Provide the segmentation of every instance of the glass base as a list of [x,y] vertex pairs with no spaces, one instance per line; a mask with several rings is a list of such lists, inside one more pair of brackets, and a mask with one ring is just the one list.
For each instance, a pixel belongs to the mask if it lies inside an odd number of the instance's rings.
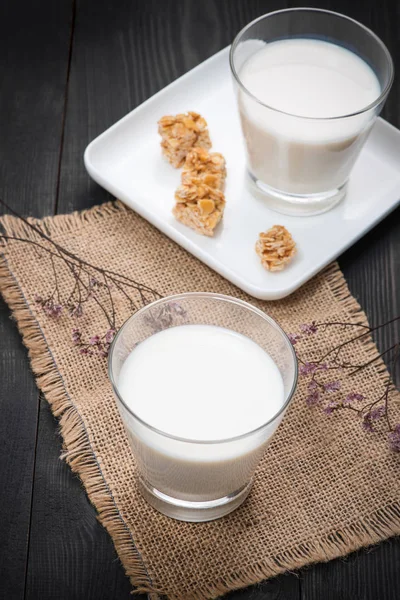
[[187,501],[174,498],[167,495],[153,487],[139,478],[138,482],[140,491],[145,500],[158,511],[167,516],[181,521],[192,522],[202,522],[214,520],[223,517],[238,508],[246,499],[251,489],[252,481],[239,490],[222,498],[201,502]]
[[311,216],[323,213],[331,209],[335,206],[345,197],[347,189],[347,182],[338,188],[327,192],[305,195],[289,194],[273,188],[259,180],[250,172],[248,172],[248,177],[252,194],[263,200],[268,207],[275,211],[286,215],[299,216]]

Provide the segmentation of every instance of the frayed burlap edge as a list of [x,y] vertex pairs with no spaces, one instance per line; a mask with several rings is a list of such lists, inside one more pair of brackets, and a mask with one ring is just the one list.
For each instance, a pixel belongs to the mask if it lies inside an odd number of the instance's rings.
[[[32,367],[39,388],[44,394],[51,407],[54,416],[58,418],[65,451],[63,456],[73,471],[79,475],[90,500],[98,512],[98,519],[111,535],[117,552],[136,593],[147,593],[152,600],[156,600],[163,592],[154,588],[142,557],[136,548],[132,534],[119,511],[93,450],[88,430],[73,401],[69,396],[40,326],[30,308],[17,280],[9,268],[6,257],[3,253],[0,268],[0,291],[11,310],[28,351]],[[243,571],[238,571],[224,579],[202,587],[184,598],[173,595],[170,600],[207,600],[218,597],[230,591],[251,585],[289,570],[294,570],[308,564],[332,560],[400,533],[400,505],[396,503],[380,509],[342,529],[329,533],[320,541],[306,541],[296,548],[254,564]],[[77,230],[82,226],[114,213],[129,210],[120,203],[111,202],[79,213],[47,218],[41,221],[32,220],[34,224],[39,224],[48,235],[66,233]],[[333,295],[345,308],[350,319],[357,323],[368,324],[366,316],[350,291],[337,263],[332,263],[323,273]],[[369,335],[363,340],[371,359],[377,357],[377,348]],[[379,358],[377,371],[383,382],[387,381],[388,373],[383,360]],[[5,228],[15,233],[16,220],[5,216],[1,220]],[[17,224],[21,232],[27,233],[26,225]]]
[[[99,520],[109,533],[122,563],[136,593],[147,593],[152,600],[159,598],[159,593],[152,585],[151,580],[143,560],[135,545],[132,535],[119,510],[102,472],[91,444],[89,433],[82,418],[67,391],[43,332],[32,311],[15,277],[9,268],[6,255],[2,254],[0,265],[0,292],[11,310],[24,343],[28,350],[32,370],[35,374],[38,387],[43,393],[51,408],[53,415],[58,419],[63,443],[63,451],[61,458],[65,459],[74,473],[78,474],[87,492],[89,499],[96,509]],[[92,222],[111,214],[127,210],[122,204],[111,202],[102,207],[98,206],[88,210],[60,216],[53,220],[50,216],[42,220],[28,219],[32,224],[39,225],[48,236],[74,231],[84,224]],[[32,230],[23,223],[18,222],[12,217],[5,215],[0,220],[9,235],[32,237]]]

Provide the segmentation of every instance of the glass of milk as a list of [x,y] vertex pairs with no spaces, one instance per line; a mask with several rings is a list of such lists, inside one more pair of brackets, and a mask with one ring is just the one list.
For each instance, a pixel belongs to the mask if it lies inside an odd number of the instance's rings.
[[282,419],[296,388],[297,364],[295,352],[285,333],[272,318],[249,304],[231,297],[208,293],[187,293],[157,301],[140,310],[128,319],[115,337],[109,356],[109,374],[118,406],[137,465],[138,476],[137,483],[144,498],[155,508],[164,514],[179,520],[199,522],[219,518],[237,508],[250,492],[253,475],[267,445]]
[[251,185],[257,196],[264,197],[269,207],[286,214],[307,215],[322,213],[333,207],[345,196],[351,170],[386,99],[393,80],[393,65],[389,52],[381,40],[371,31],[359,23],[343,15],[319,9],[298,8],[278,11],[260,17],[246,26],[235,38],[230,51],[230,61],[247,153],[247,166]]

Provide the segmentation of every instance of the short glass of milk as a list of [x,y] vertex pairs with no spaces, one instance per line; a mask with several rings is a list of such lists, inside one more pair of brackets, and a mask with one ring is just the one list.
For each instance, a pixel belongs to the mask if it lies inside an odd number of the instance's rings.
[[245,302],[231,297],[209,293],[188,293],[159,300],[138,311],[126,321],[115,337],[109,356],[109,374],[118,406],[137,465],[139,491],[150,504],[165,515],[181,520],[197,522],[217,519],[237,508],[245,500],[251,489],[253,475],[268,444],[281,421],[295,391],[297,380],[297,364],[295,352],[287,336],[276,322],[262,311]]
[[354,20],[343,15],[324,10],[304,8],[295,8],[275,12],[262,16],[249,24],[236,36],[230,51],[230,62],[247,153],[247,168],[253,190],[266,199],[269,207],[285,214],[308,215],[325,212],[338,203],[345,195],[351,171],[373,125],[384,104],[393,80],[393,62],[385,45],[373,32]]

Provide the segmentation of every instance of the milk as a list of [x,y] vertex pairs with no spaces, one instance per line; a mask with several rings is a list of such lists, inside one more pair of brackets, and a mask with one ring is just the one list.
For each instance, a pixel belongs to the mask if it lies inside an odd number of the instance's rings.
[[172,497],[191,501],[221,498],[240,489],[249,482],[249,474],[256,466],[267,442],[280,422],[281,415],[263,430],[235,440],[230,439],[253,432],[275,417],[282,409],[284,402],[284,387],[280,370],[267,352],[246,336],[221,327],[209,325],[181,325],[154,334],[134,348],[123,364],[117,382],[119,393],[125,405],[120,407],[130,441],[146,483]]
[[262,45],[241,67],[239,77],[244,86],[260,103],[253,99],[241,89],[239,93],[239,105],[243,130],[246,141],[250,171],[254,178],[277,190],[292,194],[316,194],[335,189],[344,184],[372,125],[376,112],[372,109],[355,116],[347,116],[361,111],[377,100],[381,92],[380,84],[373,70],[360,57],[346,49],[325,41],[310,39],[288,39]]
[[283,404],[284,392],[282,378],[278,369],[271,357],[257,344],[245,336],[224,328],[208,325],[185,325],[164,330],[150,337],[133,350],[122,367],[118,384],[121,395],[128,407],[141,419],[150,425],[170,435],[188,439],[205,441],[227,439],[250,432],[270,420],[279,410]]

